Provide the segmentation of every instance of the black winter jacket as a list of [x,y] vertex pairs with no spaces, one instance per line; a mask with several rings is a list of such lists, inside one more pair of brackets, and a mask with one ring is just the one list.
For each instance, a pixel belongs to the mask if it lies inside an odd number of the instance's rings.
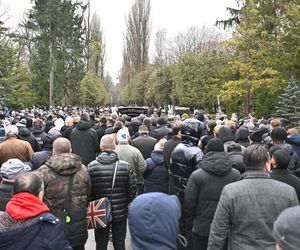
[[39,144],[41,149],[42,150],[44,146],[44,141],[45,143],[47,135],[44,131],[44,129],[40,128],[41,129],[35,128],[33,128],[32,133],[33,136],[35,137]]
[[9,200],[12,198],[13,194],[13,183],[11,182],[7,182],[3,180],[3,182],[4,183],[0,184],[0,211],[6,211],[6,206]]
[[173,151],[171,157],[172,162],[170,166],[171,176],[171,183],[170,192],[177,195],[182,206],[184,202],[184,191],[189,178],[193,171],[196,171],[198,163],[202,160],[203,154],[201,150],[197,147],[193,145],[188,143],[183,142],[179,143]]
[[87,166],[91,161],[95,160],[96,156],[96,153],[99,152],[99,143],[97,134],[95,130],[91,128],[91,126],[89,122],[88,121],[84,121],[80,120],[76,128],[74,128],[70,136],[70,139],[72,147],[72,152],[78,155],[82,158],[82,163]]
[[164,152],[155,150],[151,153],[151,157],[146,160],[147,165],[147,169],[144,175],[145,180],[144,187],[144,191],[145,193],[150,192],[160,192],[168,194],[169,182],[169,176],[168,171],[165,165],[165,162],[163,153]]
[[29,142],[34,152],[37,152],[41,150],[40,146],[36,138],[32,135],[31,135],[30,131],[26,128],[20,128],[19,133],[18,135],[19,139]]
[[228,153],[229,160],[231,161],[232,167],[236,169],[242,174],[245,172],[245,165],[243,159],[243,153],[238,151],[232,151]]
[[[113,221],[121,221],[126,219],[128,215],[128,206],[135,196],[136,188],[133,172],[128,163],[124,161],[120,160],[118,166],[114,187],[111,200],[112,205]],[[114,171],[115,164],[118,159],[118,155],[114,152],[109,152],[105,151],[100,153],[96,160],[92,161],[88,166],[88,170],[91,178],[92,188],[91,196],[91,200],[96,200],[105,197],[109,197],[111,193],[112,182]]]
[[188,182],[185,192],[185,205],[187,220],[187,226],[191,231],[191,224],[193,233],[202,236],[208,237],[209,235],[210,228],[219,199],[224,186],[239,179],[240,174],[237,170],[232,168],[231,163],[225,152],[208,152],[198,166],[201,168],[193,172]]

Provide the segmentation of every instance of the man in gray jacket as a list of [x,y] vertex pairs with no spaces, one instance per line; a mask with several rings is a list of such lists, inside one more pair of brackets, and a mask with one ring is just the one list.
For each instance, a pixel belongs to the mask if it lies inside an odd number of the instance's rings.
[[263,172],[264,166],[268,160],[268,154],[266,148],[260,145],[254,144],[247,148],[244,154],[244,162],[246,166],[246,171],[241,181],[230,184],[224,187],[220,199],[211,227],[208,245],[208,250],[214,250],[223,249],[224,243],[228,236],[229,240],[228,244],[229,249],[266,250],[275,250],[275,241],[272,232],[273,224],[280,212],[289,207],[296,206],[299,202],[294,188],[284,183],[271,179],[269,173]]

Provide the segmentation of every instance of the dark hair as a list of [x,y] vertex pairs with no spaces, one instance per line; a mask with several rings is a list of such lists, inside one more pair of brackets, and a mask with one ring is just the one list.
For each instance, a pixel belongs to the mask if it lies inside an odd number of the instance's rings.
[[80,119],[84,121],[89,121],[89,117],[90,118],[88,113],[85,112],[80,115]]
[[165,119],[160,117],[159,119],[158,117],[157,124],[161,126],[162,125],[166,125],[167,123]]
[[273,155],[274,161],[275,159],[276,168],[285,169],[287,169],[290,161],[291,159],[291,157],[288,151],[284,149],[279,149],[275,151]]
[[177,122],[172,124],[172,129],[173,135],[176,135],[181,131],[182,127],[182,123],[181,122]]
[[251,168],[262,169],[268,160],[268,154],[267,150],[264,146],[257,144],[253,144],[246,148],[246,149],[243,156],[243,160],[247,170],[247,168]]
[[281,128],[275,128],[271,131],[270,135],[273,141],[273,142],[278,143],[282,143],[286,140],[287,136],[287,131],[285,129]]
[[41,175],[37,172],[29,172],[21,175],[16,178],[14,184],[14,194],[17,194],[23,192],[27,192],[35,195],[36,197],[44,188],[43,179]]

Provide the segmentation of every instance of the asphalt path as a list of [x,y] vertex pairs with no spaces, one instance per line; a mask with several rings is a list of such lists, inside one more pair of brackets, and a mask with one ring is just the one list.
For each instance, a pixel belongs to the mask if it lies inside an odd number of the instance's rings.
[[[85,245],[85,250],[94,250],[96,249],[96,245],[94,237],[94,230],[88,230],[89,235],[88,238],[88,239]],[[127,227],[127,231],[125,244],[126,246],[126,250],[132,250],[130,236],[130,234],[128,226]],[[114,249],[111,241],[110,243],[109,241],[108,250],[112,250]]]

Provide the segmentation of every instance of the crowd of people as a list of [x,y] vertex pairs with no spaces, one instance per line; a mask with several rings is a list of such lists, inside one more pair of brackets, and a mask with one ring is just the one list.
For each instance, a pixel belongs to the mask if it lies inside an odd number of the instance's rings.
[[112,221],[105,228],[95,229],[96,250],[106,250],[111,240],[115,250],[124,250],[128,223],[131,235],[132,249],[137,250],[191,249],[204,250],[232,249],[263,250],[275,249],[290,250],[300,249],[300,205],[300,135],[297,128],[286,128],[280,119],[258,120],[252,116],[239,120],[234,113],[230,118],[218,113],[214,116],[197,111],[193,114],[170,116],[162,110],[149,112],[132,117],[107,109],[84,109],[68,107],[59,107],[48,110],[38,109],[13,111],[5,110],[0,114],[0,249],[84,249],[88,238],[87,219],[88,202],[110,196],[112,208]]

